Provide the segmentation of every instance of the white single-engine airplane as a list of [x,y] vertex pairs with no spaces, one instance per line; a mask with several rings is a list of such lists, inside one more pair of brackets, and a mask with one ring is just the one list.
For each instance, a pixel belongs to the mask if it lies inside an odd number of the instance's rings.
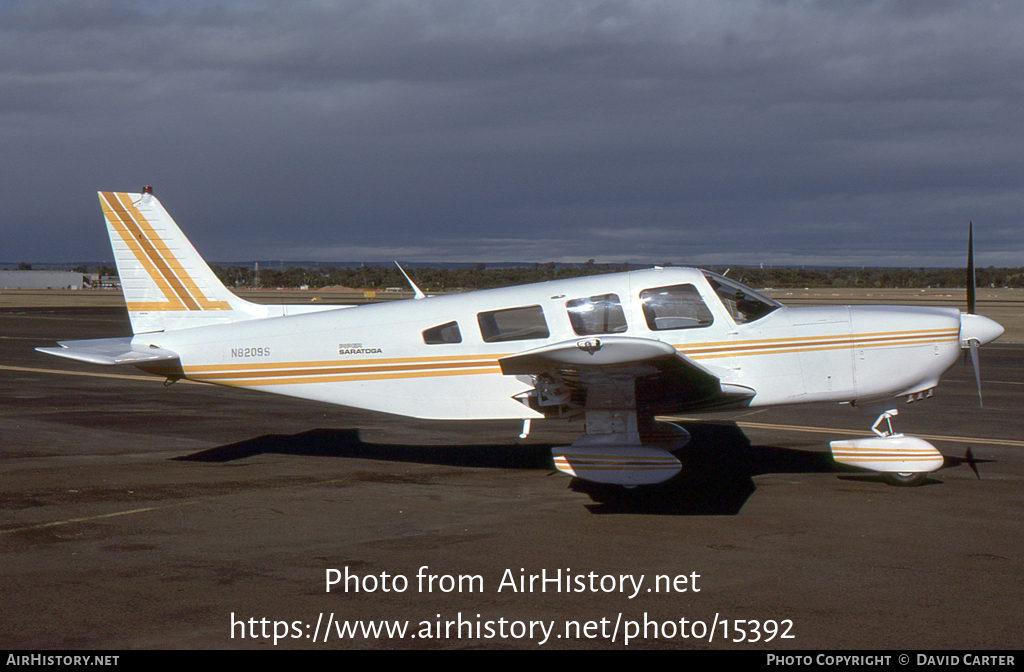
[[[352,307],[258,305],[240,299],[223,286],[147,186],[142,193],[99,193],[134,335],[130,337],[59,342],[59,348],[37,348],[42,352],[96,364],[129,364],[156,375],[252,389],[364,409],[429,419],[522,419],[525,435],[533,418],[584,418],[586,433],[570,446],[552,448],[557,469],[583,479],[629,486],[662,482],[681,471],[675,452],[687,442],[686,431],[654,417],[673,413],[816,402],[844,402],[862,406],[930,396],[940,377],[969,348],[977,375],[977,348],[1003,333],[1000,324],[973,313],[938,307],[849,306],[788,308],[722,275],[691,268],[659,268],[425,298],[417,287],[417,299]],[[944,457],[923,439],[892,433],[889,410],[875,424],[876,437],[831,443],[835,460],[911,482],[942,466]]]

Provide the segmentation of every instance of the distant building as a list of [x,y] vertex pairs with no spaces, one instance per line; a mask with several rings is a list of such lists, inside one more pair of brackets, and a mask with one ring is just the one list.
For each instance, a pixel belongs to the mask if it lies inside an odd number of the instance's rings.
[[59,271],[11,270],[4,271],[0,269],[0,289],[80,289],[83,285],[83,273]]
[[93,288],[108,289],[121,289],[119,276],[115,275],[101,275],[98,273],[91,273],[86,275],[86,283]]

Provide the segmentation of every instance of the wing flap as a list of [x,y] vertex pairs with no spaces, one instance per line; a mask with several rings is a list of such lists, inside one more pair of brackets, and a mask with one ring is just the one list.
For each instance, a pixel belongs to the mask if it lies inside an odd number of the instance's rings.
[[40,347],[35,350],[48,354],[93,364],[105,365],[140,364],[179,360],[178,354],[166,349],[151,346],[133,345],[131,336],[122,338],[94,339],[58,342],[59,347]]

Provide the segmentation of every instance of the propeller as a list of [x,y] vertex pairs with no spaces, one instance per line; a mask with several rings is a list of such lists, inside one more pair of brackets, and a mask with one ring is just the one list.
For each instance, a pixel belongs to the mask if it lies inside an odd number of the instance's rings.
[[[969,237],[966,276],[967,314],[976,315],[976,281],[973,248],[973,223],[969,220]],[[978,339],[968,339],[967,343],[974,372],[979,399],[979,407],[983,408],[979,358],[978,352],[979,344]]]
[[969,340],[969,349],[971,361],[975,376],[979,399],[979,407],[983,409],[983,402],[982,397],[979,359],[978,350],[978,342],[975,340]]

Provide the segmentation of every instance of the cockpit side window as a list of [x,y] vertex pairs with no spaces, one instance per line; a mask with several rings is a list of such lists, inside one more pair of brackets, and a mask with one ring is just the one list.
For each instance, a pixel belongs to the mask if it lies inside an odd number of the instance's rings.
[[717,274],[705,271],[704,275],[736,323],[741,324],[758,320],[783,305],[738,282],[726,278]]
[[621,333],[627,331],[627,322],[619,298],[617,294],[606,294],[570,300],[565,303],[572,327],[577,335],[583,335]]
[[546,338],[550,335],[541,306],[535,305],[478,313],[477,318],[483,340],[488,343],[532,339]]
[[640,294],[641,304],[648,327],[654,331],[705,327],[713,324],[713,316],[694,286],[689,284],[684,284],[643,290]]

